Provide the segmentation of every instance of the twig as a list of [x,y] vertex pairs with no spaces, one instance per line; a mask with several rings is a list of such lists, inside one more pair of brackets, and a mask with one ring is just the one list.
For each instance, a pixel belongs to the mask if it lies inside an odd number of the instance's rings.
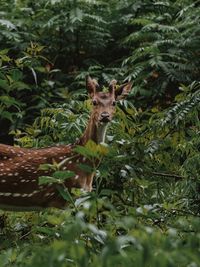
[[185,178],[185,177],[179,175],[173,174],[164,173],[158,172],[151,172],[152,175],[160,176],[165,177],[175,178],[177,180],[181,180]]

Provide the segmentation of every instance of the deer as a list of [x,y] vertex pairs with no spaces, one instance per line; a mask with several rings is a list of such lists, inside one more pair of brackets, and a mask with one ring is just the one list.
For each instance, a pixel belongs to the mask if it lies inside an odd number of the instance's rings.
[[131,90],[132,82],[127,82],[121,85],[117,85],[117,80],[112,80],[109,85],[107,92],[101,91],[97,80],[87,76],[86,79],[86,86],[88,94],[92,104],[92,109],[86,129],[80,139],[73,144],[63,145],[59,145],[43,148],[24,148],[2,144],[0,144],[0,209],[14,211],[33,211],[51,207],[63,209],[67,205],[66,200],[62,197],[55,184],[47,184],[43,185],[39,184],[39,177],[44,176],[51,176],[53,169],[43,170],[40,166],[44,164],[51,164],[54,162],[65,162],[61,166],[61,170],[67,170],[74,172],[74,176],[64,181],[64,184],[67,189],[80,188],[86,191],[91,191],[94,176],[94,172],[89,173],[79,167],[81,163],[90,165],[89,160],[81,154],[74,152],[74,148],[78,145],[85,146],[90,139],[97,144],[105,142],[105,138],[107,126],[112,120],[116,107],[116,101],[125,98]]

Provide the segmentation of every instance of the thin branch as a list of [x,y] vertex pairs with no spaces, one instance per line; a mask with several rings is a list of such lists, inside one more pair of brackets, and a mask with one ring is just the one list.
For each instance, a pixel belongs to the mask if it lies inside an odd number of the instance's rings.
[[175,178],[177,180],[181,180],[185,178],[185,177],[179,175],[166,173],[156,172],[151,172],[152,175],[160,176],[165,177]]
[[172,213],[176,212],[179,213],[174,215],[179,215],[180,217],[180,215],[184,216],[188,215],[196,217],[200,217],[200,214],[198,213],[194,213],[190,211],[186,210],[178,209],[174,209],[171,211],[169,212]]

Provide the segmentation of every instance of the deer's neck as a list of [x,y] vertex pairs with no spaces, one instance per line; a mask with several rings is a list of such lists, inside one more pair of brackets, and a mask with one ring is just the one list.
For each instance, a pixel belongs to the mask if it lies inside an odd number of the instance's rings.
[[105,141],[105,139],[107,127],[107,123],[104,123],[97,125],[98,124],[94,122],[94,118],[92,116],[89,120],[88,125],[82,137],[79,139],[78,144],[80,145],[84,145],[89,141],[87,140],[91,140],[98,144],[106,142]]

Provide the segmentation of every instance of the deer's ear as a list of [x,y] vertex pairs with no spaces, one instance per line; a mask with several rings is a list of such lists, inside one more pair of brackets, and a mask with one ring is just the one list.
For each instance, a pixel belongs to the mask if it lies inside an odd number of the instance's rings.
[[116,100],[124,99],[130,92],[132,88],[132,83],[130,82],[123,84],[117,88],[115,92],[115,96]]
[[98,82],[94,79],[92,79],[89,75],[87,76],[86,77],[86,87],[88,92],[90,96],[93,96],[96,92],[97,88],[99,87]]

